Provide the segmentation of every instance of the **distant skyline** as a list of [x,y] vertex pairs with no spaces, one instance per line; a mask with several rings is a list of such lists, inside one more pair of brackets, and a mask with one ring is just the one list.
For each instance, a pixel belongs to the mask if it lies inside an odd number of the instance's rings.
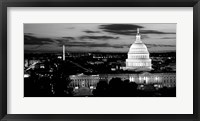
[[62,52],[62,45],[66,45],[66,52],[104,52],[127,53],[131,45],[135,40],[135,36],[137,32],[137,28],[140,28],[140,32],[143,44],[145,43],[150,53],[153,52],[176,52],[176,23],[170,23],[148,24],[131,23],[121,24],[113,23],[115,24],[107,23],[101,23],[103,24],[95,23],[38,23],[34,24],[24,24],[24,52],[33,52],[31,53],[38,52]]

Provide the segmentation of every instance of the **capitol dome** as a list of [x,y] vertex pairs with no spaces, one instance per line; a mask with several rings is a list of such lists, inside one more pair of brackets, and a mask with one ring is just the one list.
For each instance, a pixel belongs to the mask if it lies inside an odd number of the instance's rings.
[[141,43],[133,43],[130,48],[128,53],[132,54],[131,53],[133,54],[135,53],[148,54],[149,53],[147,48],[145,44]]
[[148,50],[146,46],[141,40],[141,36],[139,32],[139,29],[137,29],[137,33],[135,42],[132,44],[129,50],[128,54],[128,58],[126,60],[126,69],[128,70],[143,71],[147,71],[151,70],[151,59],[149,58],[149,54]]

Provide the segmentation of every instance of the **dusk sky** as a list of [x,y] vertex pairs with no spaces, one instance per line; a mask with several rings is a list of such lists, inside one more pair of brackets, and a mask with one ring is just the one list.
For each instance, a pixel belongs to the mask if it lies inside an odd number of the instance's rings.
[[123,24],[122,23],[118,24],[114,23],[114,24],[110,23],[106,24],[107,23],[100,24],[94,23],[88,24],[90,23],[56,23],[48,24],[44,23],[40,24],[36,23],[37,24],[24,24],[24,52],[62,52],[62,45],[66,45],[66,51],[71,52],[122,52],[127,53],[131,45],[135,40],[135,36],[137,32],[137,28],[140,28],[140,32],[143,43],[145,43],[148,48],[149,52],[167,52],[171,51],[176,52],[176,24],[146,24],[142,23],[142,24],[129,23]]

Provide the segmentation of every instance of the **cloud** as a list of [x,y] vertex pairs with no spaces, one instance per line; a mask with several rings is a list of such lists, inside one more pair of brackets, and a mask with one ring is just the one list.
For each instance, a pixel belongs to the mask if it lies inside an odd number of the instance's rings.
[[138,28],[144,28],[142,26],[130,24],[109,24],[107,25],[100,25],[100,29],[107,30],[112,30],[110,31],[114,30],[112,31],[116,30],[120,30],[118,31],[125,30],[136,30]]
[[73,37],[63,37],[61,38],[55,39],[59,47],[60,46],[65,45],[69,43],[71,41],[75,40],[75,38]]
[[110,45],[107,43],[103,43],[99,44],[91,42],[69,42],[65,44],[65,46],[74,47],[72,46],[76,47],[78,46],[81,47],[102,47]]
[[94,31],[86,30],[82,32],[89,33],[102,33],[99,31]]
[[34,35],[33,33],[25,33],[25,35],[35,36]]
[[113,48],[129,48],[131,46],[127,45],[112,45]]
[[53,39],[47,38],[39,38],[31,35],[34,35],[32,34],[28,34],[30,33],[24,35],[24,44],[27,45],[39,45],[50,44],[55,41],[51,40]]
[[176,47],[176,45],[167,45],[155,44],[145,44],[148,48],[159,47]]
[[91,39],[103,40],[114,39],[119,39],[119,37],[105,36],[82,36],[78,38],[82,39],[80,40]]
[[162,37],[164,38],[159,38],[162,39],[176,39],[176,37]]
[[142,26],[130,24],[109,24],[107,25],[100,25],[100,27],[99,28],[106,32],[114,33],[114,34],[129,35],[135,35],[137,28],[144,28]]
[[150,38],[148,35],[144,34],[142,34],[141,37],[141,39],[145,39]]
[[[131,24],[110,24],[106,25],[100,25],[100,27],[99,28],[106,32],[112,33],[114,34],[127,35],[131,35],[135,36],[137,32],[137,28],[144,28],[145,27],[137,25]],[[140,32],[140,33],[145,34],[177,34],[173,32],[165,32],[153,30],[143,30],[141,29]]]
[[75,38],[73,37],[62,37],[63,39],[70,40],[75,40]]
[[139,31],[143,34],[177,34],[173,32],[165,32],[153,30],[141,30]]
[[64,45],[67,47],[87,47],[85,48],[90,47],[88,48],[97,47],[103,47],[118,48],[123,48],[127,45],[123,45],[115,44],[114,45],[107,43],[101,43],[87,42],[68,42],[68,43]]

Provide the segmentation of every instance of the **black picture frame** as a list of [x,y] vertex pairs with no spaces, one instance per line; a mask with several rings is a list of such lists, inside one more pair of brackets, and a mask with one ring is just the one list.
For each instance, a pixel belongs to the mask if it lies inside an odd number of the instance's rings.
[[[72,120],[76,121],[83,120],[104,120],[108,121],[113,120],[121,121],[128,120],[135,120],[153,121],[155,120],[168,121],[166,120],[173,121],[177,120],[182,121],[188,121],[190,120],[195,121],[199,120],[199,108],[200,110],[199,97],[200,97],[199,92],[200,85],[199,80],[199,70],[200,66],[199,64],[200,58],[199,54],[200,50],[200,35],[199,37],[200,29],[200,0],[1,0],[0,5],[0,47],[0,106],[0,119],[3,121],[16,121],[21,120],[19,121],[36,120],[60,120],[58,121],[67,120]],[[7,7],[193,7],[193,114],[134,114],[86,114],[56,114],[52,115],[48,114],[33,114],[35,115],[27,114],[7,114]],[[173,111],[173,106],[172,109]]]

